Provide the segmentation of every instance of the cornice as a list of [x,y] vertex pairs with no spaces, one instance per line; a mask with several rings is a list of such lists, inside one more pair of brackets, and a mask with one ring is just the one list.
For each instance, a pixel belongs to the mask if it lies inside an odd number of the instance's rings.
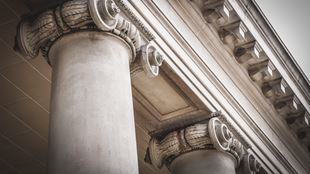
[[[195,38],[190,40],[194,42],[187,43],[188,40],[184,39],[188,35],[182,36],[182,31],[185,30],[197,33],[197,37],[204,37],[200,30],[193,29],[192,31],[185,27],[181,29],[174,27],[179,27],[183,25],[173,25],[183,22],[175,17],[177,21],[169,21],[170,18],[161,13],[167,12],[169,17],[175,15],[177,13],[172,12],[171,7],[175,8],[175,6],[170,7],[169,11],[163,7],[168,2],[153,2],[155,5],[147,1],[143,1],[154,15],[159,22],[150,22],[152,25],[156,24],[156,29],[159,28],[157,37],[162,37],[163,42],[158,42],[163,45],[167,44],[173,49],[172,53],[169,49],[165,50],[172,55],[174,55],[169,58],[173,60],[166,59],[172,65],[171,61],[181,68],[180,72],[191,78],[187,83],[211,110],[223,110],[225,114],[229,115],[228,117],[234,127],[238,130],[243,130],[240,132],[253,146],[253,151],[259,154],[260,158],[270,162],[267,164],[274,173],[281,172],[281,173],[290,172],[297,172],[287,161],[292,162],[294,166],[297,163],[296,158],[292,156],[292,149],[276,144],[283,141],[283,139],[278,138],[277,133],[268,120],[268,124],[261,126],[262,120],[257,123],[250,117],[259,117],[260,111],[256,106],[249,106],[249,101],[243,102],[250,108],[242,108],[238,102],[239,101],[234,101],[234,95],[239,92],[229,93],[218,80],[216,76],[209,70],[203,62],[200,62],[199,54],[202,54],[205,59],[209,61],[211,55],[202,50],[203,50],[199,44],[195,43]],[[298,163],[296,169],[300,171],[308,170],[306,168],[302,168]],[[256,53],[252,55],[264,55],[262,52]],[[176,1],[168,1],[172,4],[178,4]],[[236,45],[237,46],[243,44],[237,40]],[[167,30],[164,32],[159,23]],[[258,51],[260,47],[253,44]],[[137,7],[137,4],[141,5],[141,3],[133,2]],[[174,56],[180,56],[180,61],[176,58]],[[271,125],[272,126],[265,131],[264,129]],[[217,75],[222,72],[216,70]],[[191,48],[191,46],[195,47],[197,46],[200,48]],[[277,138],[269,138],[269,135]],[[219,90],[212,89],[214,86]],[[238,98],[245,99],[245,97],[236,97]],[[171,35],[175,38],[170,38],[169,34]],[[182,1],[183,4],[189,1]],[[184,50],[179,50],[180,46]],[[176,69],[177,73],[179,70],[177,67]],[[168,30],[168,34],[164,33]],[[186,81],[186,77],[182,77]],[[188,19],[181,19],[185,21]],[[210,64],[213,65],[212,60]],[[252,127],[250,130],[248,126]],[[297,142],[295,144],[299,147]],[[252,48],[248,48],[250,51]],[[227,82],[231,84],[229,80]],[[262,113],[268,113],[268,111]]]
[[276,58],[280,61],[283,66],[290,75],[290,76],[298,86],[299,90],[303,91],[303,95],[307,96],[308,103],[310,103],[310,81],[305,75],[302,70],[298,65],[293,56],[283,42],[267,19],[258,5],[254,0],[238,0],[243,10],[248,16],[259,31],[264,39],[269,45],[277,56]]
[[[229,5],[231,3],[240,2],[238,1],[225,1],[216,1],[221,3],[213,5],[212,1],[205,1],[199,6],[201,13],[207,22],[214,27],[221,41],[230,49],[229,51],[233,53],[235,58],[240,65],[240,67],[245,69],[251,80],[258,86],[268,102],[272,104],[271,106],[282,118],[288,122],[289,115],[293,115],[296,113],[303,113],[303,116],[299,115],[294,118],[296,121],[300,116],[304,118],[302,122],[294,121],[287,125],[290,127],[294,127],[298,130],[309,126],[308,121],[309,103],[302,102],[298,99],[303,99],[308,97],[299,95],[303,90],[296,91],[295,83],[288,83],[289,79],[285,76],[285,71],[283,74],[283,67],[275,66],[275,60],[270,58],[269,48],[262,48],[259,44],[263,44],[257,35],[253,34],[253,29],[246,16],[240,16],[239,9],[235,4]],[[291,128],[292,133],[298,136],[299,132]],[[303,147],[304,143],[300,139],[295,142],[299,141]],[[212,9],[216,9],[214,13],[208,12]],[[220,9],[226,9],[224,14]],[[297,153],[302,156],[305,154]],[[293,120],[293,116],[289,118]],[[305,147],[305,151],[309,150]],[[251,20],[255,21],[255,18]],[[309,146],[307,143],[305,146]]]

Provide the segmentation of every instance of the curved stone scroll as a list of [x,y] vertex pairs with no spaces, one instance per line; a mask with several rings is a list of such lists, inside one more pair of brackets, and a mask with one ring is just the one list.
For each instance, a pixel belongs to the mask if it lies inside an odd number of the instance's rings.
[[140,62],[142,66],[144,71],[147,75],[147,76],[152,77],[157,76],[159,73],[159,68],[162,64],[163,60],[163,56],[157,51],[155,47],[150,44],[149,44],[141,47],[141,55]]
[[208,128],[210,136],[211,141],[212,141],[215,148],[220,151],[227,152],[231,153],[235,157],[237,161],[237,165],[239,164],[242,158],[245,153],[245,150],[243,146],[239,140],[234,137],[233,133],[229,130],[227,126],[221,122],[218,118],[211,118],[209,122]]
[[113,0],[103,0],[105,1],[99,0],[89,0],[89,8],[91,16],[93,20],[97,27],[104,31],[108,31],[111,30],[115,28],[117,24],[117,20],[119,15],[120,10],[116,5]]
[[142,72],[143,71],[149,77],[154,77],[158,75],[159,73],[159,69],[162,64],[164,60],[163,55],[150,43],[147,44],[142,46],[141,46],[140,50],[138,53],[136,60],[131,66],[131,75],[134,76],[138,73]]

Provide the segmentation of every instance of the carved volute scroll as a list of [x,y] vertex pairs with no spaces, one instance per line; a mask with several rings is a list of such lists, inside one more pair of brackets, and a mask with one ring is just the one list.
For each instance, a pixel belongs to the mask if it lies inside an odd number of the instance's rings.
[[142,46],[139,52],[138,53],[136,60],[131,66],[131,75],[133,75],[133,76],[137,73],[144,71],[148,77],[154,77],[158,75],[159,73],[159,68],[162,64],[164,60],[163,55],[150,43],[147,44]]
[[235,164],[236,168],[239,165],[240,161],[245,153],[244,147],[239,140],[235,139],[233,134],[229,131],[226,125],[221,122],[218,118],[211,118],[208,122],[200,123],[195,124],[182,129],[173,131],[169,133],[162,138],[158,138],[154,137],[150,140],[148,149],[145,160],[158,168],[160,168],[165,164],[168,168],[172,161],[182,154],[187,153],[194,150],[218,150],[229,154],[235,157]]
[[129,62],[133,62],[136,55],[136,51],[140,49],[140,34],[137,28],[123,17],[119,14],[120,10],[114,2],[113,0],[70,0],[72,1],[67,1],[53,9],[49,9],[35,17],[34,20],[25,19],[21,21],[19,25],[16,39],[17,41],[16,45],[19,52],[23,54],[25,57],[32,58],[36,57],[39,53],[39,50],[42,50],[43,56],[47,57],[50,47],[53,43],[56,40],[60,37],[69,33],[88,30],[93,30],[113,33],[123,38],[131,47],[134,59]]
[[163,57],[152,45],[148,44],[148,45],[143,46],[141,50],[141,64],[143,68],[147,75],[151,77],[156,76],[158,75],[159,71],[159,66],[161,66],[163,61]]
[[210,137],[215,148],[220,151],[227,152],[228,152],[235,156],[236,160],[237,160],[237,164],[239,164],[242,157],[245,152],[245,150],[243,146],[239,140],[234,137],[233,133],[229,130],[227,126],[221,122],[218,118],[214,118],[209,120],[208,127]]
[[113,29],[115,28],[117,24],[117,20],[119,15],[120,10],[112,0],[105,1],[97,0],[89,0],[89,6],[90,14],[94,22],[98,28],[104,31],[108,31]]

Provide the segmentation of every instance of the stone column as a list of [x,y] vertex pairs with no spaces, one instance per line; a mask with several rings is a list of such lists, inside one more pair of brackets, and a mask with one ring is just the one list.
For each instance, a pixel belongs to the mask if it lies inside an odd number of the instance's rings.
[[[19,51],[27,57],[32,58],[37,56],[40,49],[52,67],[52,90],[51,96],[48,174],[138,174],[138,166],[132,98],[129,66],[136,58],[136,51],[140,49],[140,35],[136,27],[119,14],[120,10],[112,0],[71,0],[64,3],[54,9],[48,10],[35,17],[33,21],[25,20],[20,23],[17,41]],[[160,55],[147,54],[148,49],[144,49],[140,59],[157,60],[162,60]]]
[[164,165],[166,165],[172,174],[215,174],[213,173],[222,174],[232,174],[236,173],[236,169],[239,165],[241,159],[245,153],[245,150],[243,146],[234,136],[229,130],[226,125],[221,122],[218,118],[211,118],[210,120],[204,123],[200,123],[176,130],[165,135],[162,135],[158,137],[154,137],[150,140],[149,147],[146,158],[146,161],[158,168],[160,168]]
[[195,150],[189,153],[185,153],[181,155],[172,161],[170,165],[170,170],[172,174],[215,174],[213,173],[222,174],[234,174],[235,172],[235,160],[232,156],[227,153],[221,152],[222,151],[210,150]]
[[49,170],[51,174],[70,173],[112,173],[138,173],[137,152],[136,145],[130,77],[129,66],[129,59],[131,56],[131,51],[129,45],[122,39],[112,34],[97,32],[80,32],[67,35],[59,39],[52,45],[49,55],[53,70],[50,129],[49,148]]

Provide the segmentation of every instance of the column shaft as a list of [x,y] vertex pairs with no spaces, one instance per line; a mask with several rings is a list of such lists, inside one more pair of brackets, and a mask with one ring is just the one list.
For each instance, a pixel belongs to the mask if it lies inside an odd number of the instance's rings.
[[69,34],[64,36],[56,41],[52,46],[49,53],[49,57],[53,67],[52,90],[50,122],[49,153],[49,162],[48,166],[49,174],[138,174],[138,166],[133,109],[129,65],[129,60],[131,56],[131,50],[127,43],[119,37],[109,33],[88,31]]
[[179,156],[175,159],[172,162],[170,166],[170,171],[174,174],[235,174],[235,160],[233,156],[227,153],[219,151],[213,150],[199,150],[195,151],[192,151],[188,153],[183,154]]

